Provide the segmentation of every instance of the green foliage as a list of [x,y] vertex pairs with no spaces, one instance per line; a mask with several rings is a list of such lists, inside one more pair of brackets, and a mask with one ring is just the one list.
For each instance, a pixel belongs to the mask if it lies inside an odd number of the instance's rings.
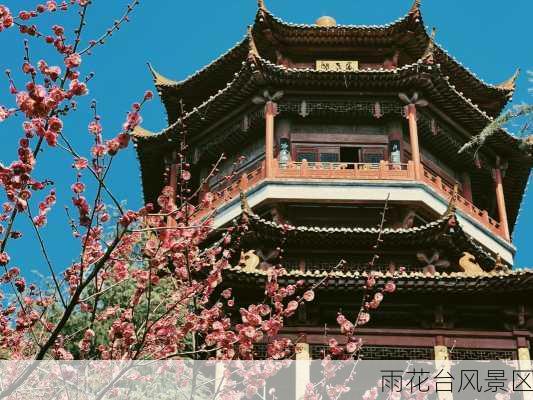
[[[72,314],[63,332],[63,337],[71,339],[65,341],[65,347],[76,359],[80,359],[80,350],[78,344],[87,329],[93,329],[95,333],[92,343],[110,345],[109,330],[113,321],[115,321],[122,311],[130,307],[130,303],[136,289],[136,284],[133,279],[129,278],[108,289],[104,288],[97,293],[93,284],[88,287],[83,297],[87,299],[87,303],[93,308],[93,312],[83,312],[79,311]],[[165,312],[168,298],[173,289],[171,279],[162,278],[159,284],[153,287],[150,293],[150,300],[145,296],[141,297],[139,304],[134,307],[133,322],[141,336],[145,326],[145,321],[148,314],[148,307],[150,307],[149,317],[150,321],[154,321]],[[57,302],[49,312],[48,317],[51,321],[58,321],[62,314],[64,308]],[[107,309],[116,306],[117,312],[107,320],[96,320],[98,316]],[[91,359],[99,359],[99,354],[93,346],[90,353],[85,357]]]
[[506,124],[512,120],[520,117],[533,115],[533,105],[526,104],[517,106],[496,118],[489,125],[483,129],[481,133],[473,138],[459,149],[459,153],[473,150],[476,152],[484,145],[487,139],[493,135]]

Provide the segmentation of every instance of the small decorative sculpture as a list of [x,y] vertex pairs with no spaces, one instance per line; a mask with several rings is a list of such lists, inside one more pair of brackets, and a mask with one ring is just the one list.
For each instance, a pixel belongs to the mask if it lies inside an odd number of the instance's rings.
[[496,258],[496,260],[494,270],[497,271],[508,271],[509,269],[508,265],[505,264],[502,259],[500,255],[498,254]]
[[467,252],[464,252],[462,257],[461,257],[459,261],[459,265],[463,272],[464,272],[469,275],[476,275],[480,274],[484,271],[483,270],[476,261],[475,257],[471,254]]
[[240,258],[239,265],[242,271],[247,272],[253,272],[259,270],[267,270],[272,267],[274,263],[278,258],[280,253],[279,249],[273,249],[265,251],[259,249],[257,250],[250,250],[246,252],[241,252],[241,256]]
[[241,252],[241,256],[240,258],[239,265],[243,271],[247,272],[251,272],[256,271],[260,263],[260,258],[256,255],[254,250],[250,250],[245,253],[246,252]]
[[280,143],[279,159],[279,163],[280,167],[284,167],[288,165],[291,160],[291,158],[289,148],[289,144],[287,140],[281,140]]
[[400,164],[401,162],[401,154],[400,149],[398,144],[394,144],[390,155],[390,160],[392,164]]

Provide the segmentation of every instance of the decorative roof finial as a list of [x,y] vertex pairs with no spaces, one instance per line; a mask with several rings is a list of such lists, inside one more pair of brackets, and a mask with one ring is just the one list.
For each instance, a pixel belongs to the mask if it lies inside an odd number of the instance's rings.
[[421,13],[420,10],[421,0],[415,0],[412,5],[410,9],[408,14],[411,15],[418,15],[418,17]]
[[249,52],[249,57],[253,58],[255,60],[256,57],[259,57],[259,52],[256,45],[254,40],[252,26],[249,26],[247,36],[248,36]]
[[498,85],[496,85],[498,88],[511,91],[514,91],[516,87],[516,82],[520,74],[521,70],[519,67],[515,72],[510,78]]
[[264,0],[258,0],[258,8],[263,11],[266,11],[266,8]]
[[318,18],[315,23],[317,26],[324,27],[333,27],[337,25],[337,23],[335,19],[333,17],[329,16],[321,16],[323,17]]
[[175,81],[167,78],[157,72],[149,62],[147,64],[150,71],[153,77],[154,84],[157,86],[161,85],[164,86],[171,86],[176,85],[179,83]]
[[429,64],[434,64],[435,60],[434,53],[435,47],[435,39],[437,30],[436,27],[433,27],[430,36],[427,48],[421,57],[421,59],[424,63]]

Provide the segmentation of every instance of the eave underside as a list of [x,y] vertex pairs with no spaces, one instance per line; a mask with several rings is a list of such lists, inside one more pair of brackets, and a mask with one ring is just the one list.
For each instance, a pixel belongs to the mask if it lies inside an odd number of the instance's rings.
[[[463,273],[437,273],[433,275],[416,272],[401,274],[395,277],[391,274],[373,273],[376,278],[376,285],[380,287],[390,280],[394,280],[398,293],[442,293],[467,294],[480,293],[486,294],[507,293],[533,293],[533,270],[515,270],[508,272],[493,272],[476,275],[470,275]],[[290,271],[279,277],[280,284],[295,284],[299,279],[304,279],[307,285],[314,285],[326,278],[320,286],[320,290],[326,291],[357,292],[363,292],[368,277],[368,273],[347,272],[308,271],[306,272]],[[269,277],[265,271],[256,271],[250,272],[244,271],[239,267],[233,267],[225,271],[228,281],[250,284],[261,288]]]
[[[244,211],[244,218],[250,229],[242,239],[243,250],[253,249],[259,245],[281,246],[289,252],[299,249],[312,249],[316,251],[333,250],[338,252],[371,249],[376,243],[380,230],[376,228],[342,227],[331,227],[327,228],[284,225],[271,221],[266,220],[253,213]],[[385,228],[380,236],[379,252],[387,251],[412,250],[414,256],[417,250],[424,249],[443,249],[456,259],[460,258],[465,251],[472,254],[480,265],[486,270],[494,269],[496,262],[496,256],[488,253],[462,230],[453,213],[450,213],[435,221],[419,226],[395,229]]]

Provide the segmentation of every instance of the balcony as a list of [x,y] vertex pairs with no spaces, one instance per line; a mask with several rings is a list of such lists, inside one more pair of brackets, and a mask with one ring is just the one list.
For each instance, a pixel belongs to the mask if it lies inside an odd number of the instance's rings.
[[[404,181],[417,182],[415,171],[415,166],[413,162],[395,164],[384,161],[377,163],[310,162],[305,161],[299,162],[291,162],[281,167],[275,158],[271,164],[269,180],[301,180],[309,179],[342,180],[397,181]],[[264,160],[251,170],[232,180],[217,185],[213,190],[215,197],[212,208],[217,208],[238,197],[241,191],[247,191],[267,179]],[[489,216],[487,211],[477,207],[467,199],[456,193],[455,207],[507,242],[504,230],[500,223]],[[454,193],[454,188],[438,176],[423,168],[418,181],[429,187],[446,201],[450,201]],[[196,218],[202,218],[208,215],[209,210],[198,213]]]

